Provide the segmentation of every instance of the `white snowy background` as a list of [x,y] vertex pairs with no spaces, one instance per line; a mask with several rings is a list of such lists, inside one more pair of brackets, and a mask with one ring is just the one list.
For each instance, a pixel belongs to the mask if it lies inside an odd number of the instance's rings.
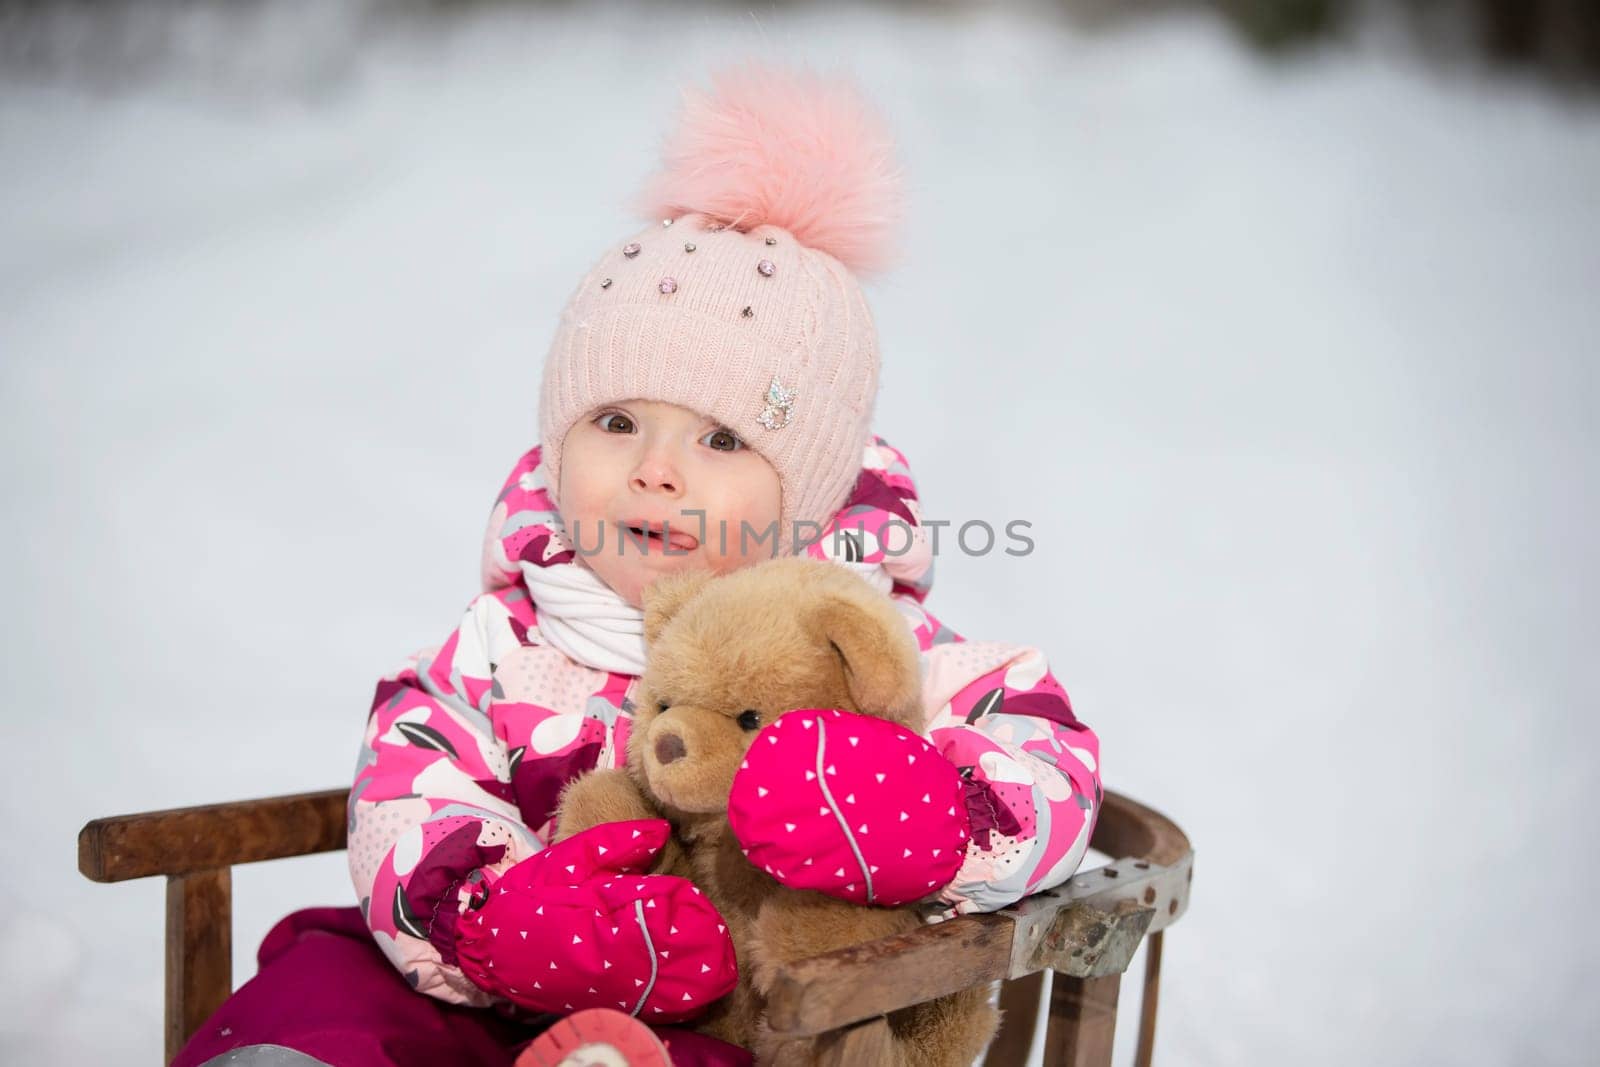
[[[637,224],[622,206],[650,168],[679,83],[745,53],[851,68],[892,119],[913,186],[904,266],[870,287],[885,356],[877,430],[909,455],[932,517],[1033,523],[1030,557],[943,555],[930,606],[968,636],[1038,643],[1103,743],[1107,783],[1175,816],[1197,846],[1193,906],[1168,937],[1157,1055],[1167,1065],[1580,1064],[1600,1040],[1600,860],[1595,843],[1597,350],[1600,345],[1600,107],[1517,76],[1425,62],[1376,32],[1282,63],[1252,53],[1212,17],[1177,14],[1088,32],[1050,13],[994,4],[945,9],[486,5],[444,19],[304,2],[129,22],[109,52],[57,66],[11,63],[0,86],[0,432],[3,436],[4,904],[0,928],[0,1060],[10,1063],[154,1062],[161,1053],[162,884],[96,885],[76,874],[75,833],[94,816],[339,786],[349,779],[373,683],[411,650],[443,639],[476,588],[479,536],[500,479],[534,436],[537,374],[562,301],[589,262]],[[341,855],[236,870],[235,981],[271,922],[298,906],[353,903]],[[94,13],[74,7],[50,40],[95,40]],[[1131,1057],[1137,983],[1126,982],[1118,1061]]]

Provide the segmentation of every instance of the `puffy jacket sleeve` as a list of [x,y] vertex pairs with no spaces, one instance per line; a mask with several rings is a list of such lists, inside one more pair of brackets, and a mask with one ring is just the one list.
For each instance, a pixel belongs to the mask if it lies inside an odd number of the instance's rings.
[[443,1000],[480,1006],[495,1001],[462,973],[456,957],[456,926],[476,886],[495,882],[510,867],[544,849],[560,790],[590,767],[615,765],[626,739],[626,677],[579,669],[538,639],[536,610],[519,578],[518,561],[550,556],[548,529],[539,521],[548,506],[542,487],[538,447],[523,455],[506,478],[489,518],[483,554],[483,589],[442,644],[413,654],[376,685],[349,802],[349,866],[362,912],[379,946],[413,988]]
[[474,598],[456,629],[440,647],[423,650],[377,684],[349,804],[349,865],[365,918],[383,952],[417,990],[453,1002],[486,1005],[493,999],[459,972],[454,945],[456,919],[477,882],[492,881],[513,864],[544,847],[523,817],[510,784],[517,757],[497,733],[491,719],[494,662],[519,644],[517,627],[525,628],[530,607],[521,591],[503,589]]
[[923,655],[925,703],[930,740],[965,776],[971,833],[964,862],[939,897],[951,914],[997,910],[1033,892],[1054,887],[1069,879],[1083,860],[1102,801],[1097,736],[1074,715],[1068,695],[1050,672],[1044,654],[1035,648],[1007,643],[967,641],[937,620],[909,596],[895,599],[910,618]]

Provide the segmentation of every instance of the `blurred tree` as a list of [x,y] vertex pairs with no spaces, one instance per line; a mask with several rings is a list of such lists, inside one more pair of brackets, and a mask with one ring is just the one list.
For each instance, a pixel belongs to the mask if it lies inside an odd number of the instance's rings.
[[1350,4],[1345,0],[1212,0],[1245,36],[1258,46],[1270,50],[1289,48],[1318,38],[1334,31],[1349,13]]
[[[1600,3],[1595,0],[1476,0],[1479,39],[1492,57],[1505,62],[1534,64],[1560,77],[1586,76],[1592,79],[1600,75]],[[1414,4],[1438,3],[1438,0],[1410,0]]]
[[1203,5],[1219,12],[1251,44],[1267,51],[1285,51],[1317,43],[1365,21],[1400,16],[1418,50],[1439,58],[1459,59],[1477,54],[1499,63],[1529,67],[1556,80],[1600,83],[1600,0],[1274,0],[1058,0],[1069,17],[1081,25],[1092,27]]

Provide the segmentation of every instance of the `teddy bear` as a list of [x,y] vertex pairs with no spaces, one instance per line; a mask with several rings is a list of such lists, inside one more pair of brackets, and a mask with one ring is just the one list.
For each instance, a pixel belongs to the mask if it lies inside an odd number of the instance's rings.
[[[910,902],[940,882],[938,877],[912,887],[862,884],[889,875],[872,862],[872,848],[898,848],[916,835],[892,827],[911,813],[892,813],[825,793],[832,767],[825,759],[778,782],[772,760],[797,745],[778,745],[787,733],[797,743],[830,729],[838,759],[917,761],[916,744],[925,747],[930,765],[941,757],[917,737],[923,726],[920,655],[907,623],[888,597],[836,562],[785,556],[719,576],[685,571],[658,578],[643,597],[646,669],[639,680],[623,769],[589,771],[565,788],[555,815],[556,843],[603,823],[665,818],[672,828],[649,873],[683,876],[705,894],[727,925],[738,963],[738,984],[690,1024],[694,1029],[753,1050],[759,1064],[806,1064],[815,1059],[816,1039],[785,1039],[765,1026],[764,998],[784,963],[916,929],[924,921]],[[909,1067],[963,1067],[974,1062],[997,1029],[998,1015],[984,990],[976,988],[890,1014],[894,1062]],[[730,794],[747,816],[770,800],[782,821],[784,808],[837,813],[850,853],[836,863],[826,842],[818,842],[815,872],[790,872],[782,883],[735,832]],[[896,723],[895,740],[915,743],[891,752],[873,748],[873,731],[857,727]],[[947,799],[935,785],[923,796],[942,818]],[[820,833],[836,821],[825,817],[809,821]],[[873,816],[890,821],[871,836]],[[813,890],[831,878],[851,881]],[[796,830],[795,817],[774,830]]]

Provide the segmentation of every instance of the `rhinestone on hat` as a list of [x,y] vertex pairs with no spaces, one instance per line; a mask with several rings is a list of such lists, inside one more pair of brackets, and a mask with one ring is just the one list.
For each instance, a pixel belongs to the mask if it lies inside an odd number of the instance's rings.
[[767,236],[765,239],[765,244],[769,246],[773,246],[777,244],[777,239],[772,236]]
[[659,291],[664,294],[670,294],[678,290],[678,285],[677,281],[671,277],[663,277],[658,285]]
[[795,391],[783,389],[776,375],[772,380],[766,395],[766,405],[758,415],[756,420],[769,430],[775,430],[787,425],[796,399]]
[[697,246],[692,242],[686,242],[684,246],[684,251],[687,253],[691,253],[695,251]]
[[746,318],[753,317],[753,310],[751,306],[747,305],[742,308],[741,316]]
[[661,223],[663,227],[670,227],[673,223],[674,220],[671,218],[663,218]]
[[641,250],[641,245],[636,242],[631,242],[623,247],[622,254],[628,258],[632,258],[638,255]]
[[608,277],[603,279],[601,283],[601,288],[605,289],[610,287],[612,283],[612,279]]
[[763,258],[757,265],[757,269],[760,274],[764,276],[769,277],[774,274],[776,269],[775,264],[771,261]]

